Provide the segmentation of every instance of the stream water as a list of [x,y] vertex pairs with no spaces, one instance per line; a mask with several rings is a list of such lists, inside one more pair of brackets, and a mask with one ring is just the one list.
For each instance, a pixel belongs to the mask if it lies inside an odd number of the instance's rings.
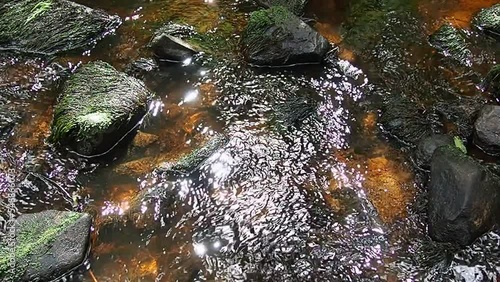
[[[123,144],[111,155],[97,161],[65,156],[46,142],[59,87],[50,81],[46,61],[6,57],[0,59],[0,85],[30,90],[30,98],[13,96],[8,101],[22,112],[22,118],[9,139],[1,142],[1,174],[20,177],[3,177],[0,188],[13,183],[18,187],[18,212],[23,213],[52,209],[75,209],[91,213],[94,217],[89,270],[83,270],[72,277],[74,281],[465,281],[500,281],[500,233],[490,232],[467,249],[452,252],[431,242],[426,234],[425,187],[413,171],[408,152],[385,137],[377,121],[382,94],[374,90],[374,84],[383,81],[389,85],[396,79],[404,91],[412,91],[415,85],[392,76],[379,62],[396,54],[388,38],[360,53],[341,41],[340,25],[349,19],[349,0],[310,0],[305,17],[315,19],[314,27],[333,43],[339,44],[339,60],[315,66],[305,66],[286,69],[253,69],[236,59],[227,58],[203,64],[164,65],[160,72],[145,77],[146,85],[157,94],[150,115],[139,131],[158,136],[158,140],[145,147]],[[210,30],[228,19],[236,26],[234,36],[239,36],[249,13],[259,8],[243,0],[77,0],[82,4],[118,15],[125,21],[114,35],[104,39],[92,51],[56,59],[61,65],[72,66],[98,59],[106,61],[121,71],[135,59],[151,56],[146,45],[154,31],[162,22],[181,18],[203,30]],[[394,26],[411,26],[424,38],[446,21],[466,29],[472,16],[482,8],[496,4],[495,0],[419,0],[418,21],[394,22]],[[432,47],[409,33],[395,31],[393,35],[404,48],[408,69],[395,70],[403,75],[409,71],[422,72],[425,82],[417,87],[414,95],[433,95],[430,85],[436,80],[457,75],[461,70],[449,71],[434,57]],[[215,133],[226,133],[227,143],[188,177],[168,181],[151,172],[159,164],[189,152]],[[272,123],[280,106],[289,102],[293,95],[316,105],[316,113],[301,120],[301,125],[279,130]],[[134,198],[140,191],[160,185],[177,193],[142,203],[139,213],[130,213]],[[452,81],[463,96],[475,96],[478,90],[468,77],[462,76]],[[474,65],[474,71],[484,75],[498,58],[487,56],[481,63]],[[26,175],[26,170],[37,170],[41,175]],[[79,204],[74,206],[72,195],[80,196]]]

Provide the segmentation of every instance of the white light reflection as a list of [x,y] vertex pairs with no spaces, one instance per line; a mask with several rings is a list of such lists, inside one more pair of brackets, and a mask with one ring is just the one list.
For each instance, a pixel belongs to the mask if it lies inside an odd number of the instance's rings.
[[188,58],[186,59],[182,62],[182,66],[187,66],[191,64],[192,62],[192,58]]
[[194,251],[198,256],[202,257],[207,253],[207,249],[203,244],[193,243]]
[[181,103],[178,104],[181,105],[185,103],[193,102],[194,101],[199,97],[199,91],[197,90],[190,90],[192,91],[188,91],[185,96]]
[[164,103],[160,100],[156,100],[152,102],[151,102],[149,106],[149,109],[153,116],[157,116],[160,111],[161,113],[162,107],[163,109]]

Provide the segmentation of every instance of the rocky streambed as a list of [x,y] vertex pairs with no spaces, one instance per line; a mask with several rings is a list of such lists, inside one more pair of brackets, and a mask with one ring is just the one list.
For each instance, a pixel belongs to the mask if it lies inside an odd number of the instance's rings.
[[0,0],[0,114],[0,281],[494,281],[500,280],[500,171],[498,157],[500,150],[500,5],[493,1],[437,0],[273,1],[196,1],[192,0],[103,2],[88,0]]

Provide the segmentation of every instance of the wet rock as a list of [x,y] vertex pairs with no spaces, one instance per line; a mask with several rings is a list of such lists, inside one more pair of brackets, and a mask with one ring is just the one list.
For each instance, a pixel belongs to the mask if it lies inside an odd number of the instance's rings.
[[137,60],[128,65],[125,71],[128,74],[134,77],[139,78],[143,78],[147,73],[158,70],[160,68],[159,67],[155,60],[151,59],[143,58],[141,58]]
[[257,0],[257,3],[262,6],[268,8],[278,6],[282,6],[286,8],[296,15],[301,16],[304,12],[305,7],[308,1],[306,0]]
[[64,211],[47,210],[39,213],[21,215],[16,221],[15,232],[16,236],[15,257],[16,265],[14,270],[10,269],[9,260],[12,253],[5,241],[0,243],[0,281],[53,281],[67,274],[82,264],[88,255],[91,220],[90,215],[80,213]]
[[463,246],[469,245],[480,236],[489,231],[500,217],[500,179],[480,164],[453,146],[443,146],[436,149],[431,162],[431,173],[429,186],[428,215],[430,236],[436,241],[453,243]]
[[132,142],[133,146],[143,148],[148,146],[156,142],[159,138],[157,135],[145,133],[140,131],[138,131]]
[[488,73],[482,83],[482,88],[487,91],[488,91],[493,94],[495,98],[499,99],[500,97],[500,65],[495,65]]
[[452,136],[443,134],[434,134],[421,140],[418,144],[415,153],[415,161],[417,166],[426,169],[430,168],[430,163],[433,155],[436,149],[442,146],[454,145],[454,139]]
[[489,154],[496,155],[500,154],[500,106],[492,105],[486,105],[480,112],[477,120],[474,125],[475,131],[474,138],[474,142],[480,149]]
[[415,145],[422,139],[432,134],[433,132],[431,123],[427,117],[425,109],[421,107],[416,103],[405,97],[394,95],[395,96],[388,98],[383,107],[383,112],[380,118],[380,121],[385,131],[403,143],[410,145]]
[[465,35],[462,31],[454,27],[449,24],[445,24],[440,27],[434,34],[430,36],[429,40],[430,44],[441,52],[444,56],[449,56],[466,66],[472,66],[472,54],[471,50],[469,50]]
[[11,110],[7,105],[6,106],[7,102],[1,95],[0,98],[0,138],[7,136],[11,131],[19,118],[19,115]]
[[497,40],[500,40],[500,4],[497,4],[489,8],[483,9],[476,15],[472,21],[472,25],[477,29],[494,38]]
[[472,137],[474,129],[474,122],[478,113],[487,101],[483,98],[478,96],[478,97],[469,98],[463,97],[451,100],[438,102],[433,105],[430,110],[432,116],[441,122],[441,128],[442,126],[447,134],[458,136],[465,140],[468,140]]
[[175,62],[182,62],[192,57],[199,52],[193,46],[181,38],[189,37],[195,34],[194,29],[188,26],[185,26],[173,23],[168,23],[156,31],[149,45],[155,55],[159,60]]
[[203,146],[193,151],[187,155],[174,162],[165,162],[159,165],[157,172],[161,174],[165,177],[174,176],[180,176],[185,175],[192,171],[197,169],[202,163],[228,142],[227,137],[221,134],[217,134],[211,137]]
[[278,103],[274,106],[275,110],[274,115],[272,121],[275,126],[279,130],[284,130],[288,129],[292,127],[296,128],[300,128],[301,124],[310,118],[316,115],[318,101],[313,98],[313,95],[318,95],[315,93],[305,93],[305,95],[295,95],[287,99],[283,103]]
[[116,71],[111,65],[101,61],[96,61],[83,66],[72,75],[65,83],[62,94],[55,108],[50,141],[62,146],[66,146],[80,154],[87,155],[93,155],[105,153],[121,140],[124,135],[134,128],[146,112],[148,107],[148,100],[153,96],[142,82],[121,72]]
[[100,39],[120,25],[121,21],[118,16],[111,16],[102,11],[89,8],[71,1],[61,0],[17,0],[4,2],[0,8],[0,48],[4,50],[27,53],[33,53],[51,55],[72,50],[85,48],[95,43],[96,39]]
[[304,63],[320,63],[331,48],[330,43],[322,36],[285,8],[278,6],[252,13],[250,20],[242,38],[242,42],[246,58],[249,63],[260,66],[273,66],[288,65]]

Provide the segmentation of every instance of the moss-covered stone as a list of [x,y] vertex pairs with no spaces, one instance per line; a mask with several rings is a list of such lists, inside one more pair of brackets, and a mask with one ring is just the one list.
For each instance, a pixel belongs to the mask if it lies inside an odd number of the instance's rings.
[[287,9],[281,6],[277,6],[264,10],[257,11],[252,13],[245,31],[242,38],[242,42],[247,60],[253,64],[262,66],[271,65],[287,65],[301,63],[320,63],[331,47],[328,41]]
[[[25,214],[16,219],[15,232],[15,248],[10,247],[6,240],[0,241],[0,280],[5,281],[51,281],[65,274],[81,264],[87,255],[91,221],[90,215],[72,212],[50,210],[34,214]],[[10,263],[11,255],[15,255],[15,266],[12,270]]]
[[128,132],[142,117],[147,112],[148,101],[152,96],[143,83],[136,79],[116,70],[110,65],[104,62],[96,61],[83,66],[65,82],[63,92],[55,109],[50,140],[60,145],[67,146],[79,153],[87,155],[103,153],[108,150]]
[[482,10],[472,19],[472,25],[479,30],[492,37],[500,41],[500,4],[497,4],[491,7]]
[[0,49],[5,50],[49,55],[72,50],[87,47],[119,26],[121,20],[116,16],[111,16],[102,11],[96,10],[65,0],[16,0],[5,2],[0,8]]
[[472,66],[472,52],[469,50],[465,35],[463,32],[454,27],[449,24],[445,24],[438,29],[434,34],[430,36],[429,40],[430,44],[441,52],[444,56],[449,56],[466,66]]

